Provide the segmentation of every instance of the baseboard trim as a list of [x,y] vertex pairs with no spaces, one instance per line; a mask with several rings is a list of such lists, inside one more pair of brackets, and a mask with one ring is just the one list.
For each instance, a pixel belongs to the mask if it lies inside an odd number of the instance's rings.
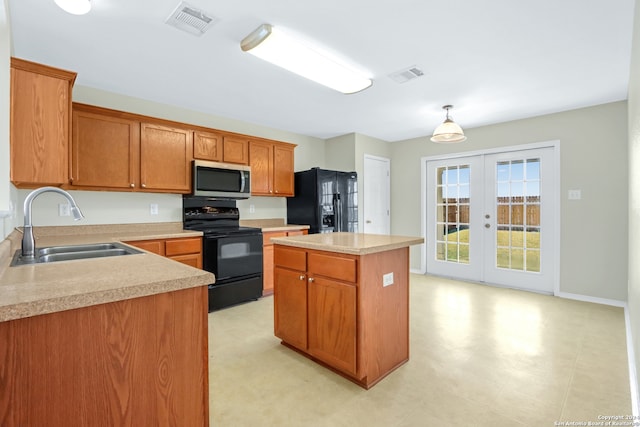
[[595,303],[624,308],[626,307],[626,302],[618,300],[601,298],[577,294],[562,292],[558,292],[555,296],[568,299],[579,300],[579,301]]
[[632,408],[634,419],[638,419],[640,414],[639,410],[640,406],[637,371],[635,361],[635,353],[633,343],[631,328],[631,324],[628,306],[626,303],[624,309],[625,317],[626,335],[628,359],[628,364],[630,383],[630,389]]

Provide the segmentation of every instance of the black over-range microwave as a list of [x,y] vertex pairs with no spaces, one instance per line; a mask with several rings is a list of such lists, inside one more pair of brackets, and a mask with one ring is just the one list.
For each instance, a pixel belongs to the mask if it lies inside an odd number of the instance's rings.
[[245,165],[230,164],[197,160],[193,160],[193,195],[211,197],[231,199],[245,199],[250,197],[251,193],[251,182],[250,167]]

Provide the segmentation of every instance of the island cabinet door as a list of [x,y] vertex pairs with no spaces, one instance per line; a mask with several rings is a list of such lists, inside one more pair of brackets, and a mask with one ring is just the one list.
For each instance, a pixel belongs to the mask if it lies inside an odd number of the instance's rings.
[[357,376],[356,351],[356,284],[345,283],[319,277],[310,276],[308,280],[308,351],[311,355],[337,369],[354,376]]
[[275,267],[274,272],[274,334],[285,342],[302,350],[307,350],[307,295],[306,276],[304,272]]

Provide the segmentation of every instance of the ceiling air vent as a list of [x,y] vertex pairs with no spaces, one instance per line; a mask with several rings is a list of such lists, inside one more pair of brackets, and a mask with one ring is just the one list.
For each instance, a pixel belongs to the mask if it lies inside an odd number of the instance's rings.
[[203,34],[218,21],[218,18],[194,7],[185,2],[181,2],[172,13],[165,21],[165,23],[192,34],[199,36]]
[[424,75],[424,72],[415,66],[410,67],[396,72],[389,75],[389,77],[398,83],[404,83]]

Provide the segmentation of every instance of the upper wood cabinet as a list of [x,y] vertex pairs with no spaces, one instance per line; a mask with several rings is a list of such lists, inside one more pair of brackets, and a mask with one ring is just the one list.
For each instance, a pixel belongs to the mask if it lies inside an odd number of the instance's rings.
[[193,135],[193,155],[194,159],[205,160],[219,162],[223,162],[223,138],[222,134],[209,132],[195,131]]
[[224,135],[223,157],[222,161],[228,163],[233,163],[247,165],[249,164],[248,144],[249,144],[248,138],[241,137]]
[[141,122],[133,115],[81,104],[73,104],[73,127],[71,173],[70,181],[73,188],[180,193],[189,193],[191,185],[190,165],[193,154],[193,131],[154,123]]
[[183,129],[142,122],[140,134],[140,185],[143,190],[179,193],[189,193],[191,186],[190,162],[192,157],[193,131]]
[[11,57],[10,120],[10,179],[17,187],[24,188],[46,185],[62,185],[68,183],[69,146],[71,123],[71,110],[72,88],[76,77],[75,73]]
[[100,189],[131,190],[137,188],[139,170],[140,136],[140,125],[138,121],[85,111],[74,105],[73,120],[71,172],[70,181],[73,186]]
[[249,143],[249,164],[251,167],[251,189],[252,195],[271,196],[294,196],[294,149],[295,145],[264,140],[251,140]]

